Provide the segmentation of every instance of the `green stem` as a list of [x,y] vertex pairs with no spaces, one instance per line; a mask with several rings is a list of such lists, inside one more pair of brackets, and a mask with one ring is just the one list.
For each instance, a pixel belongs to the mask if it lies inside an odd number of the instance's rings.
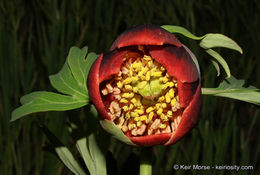
[[139,175],[152,175],[152,148],[148,147],[150,148],[143,148],[141,152],[140,165],[140,171]]

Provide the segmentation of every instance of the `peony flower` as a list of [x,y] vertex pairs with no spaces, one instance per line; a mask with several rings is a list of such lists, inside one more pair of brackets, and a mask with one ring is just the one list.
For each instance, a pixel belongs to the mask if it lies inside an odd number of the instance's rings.
[[193,60],[191,51],[181,43],[178,40],[175,36],[160,27],[152,25],[140,25],[124,32],[115,40],[107,54],[101,54],[92,66],[88,76],[88,88],[90,97],[98,112],[101,118],[101,124],[106,130],[122,141],[132,145],[149,146],[160,144],[165,145],[169,145],[174,143],[184,136],[196,123],[200,111],[201,101],[200,73]]

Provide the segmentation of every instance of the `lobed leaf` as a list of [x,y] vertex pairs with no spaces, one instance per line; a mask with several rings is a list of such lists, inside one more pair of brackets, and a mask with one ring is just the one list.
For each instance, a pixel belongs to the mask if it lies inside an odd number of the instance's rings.
[[247,88],[243,87],[244,83],[244,80],[238,80],[232,76],[230,78],[226,79],[222,82],[220,84],[217,88],[202,88],[202,94],[205,95],[211,95],[223,97],[230,98],[243,101],[257,105],[260,105],[260,89],[256,89],[255,87],[251,86]]
[[12,112],[11,122],[12,121],[16,120],[26,115],[37,112],[54,111],[64,111],[79,108],[88,104],[89,103],[89,99],[87,87],[87,79],[88,73],[93,63],[98,56],[94,53],[90,53],[86,57],[88,51],[87,47],[80,49],[76,47],[71,47],[70,51],[66,61],[62,69],[56,74],[49,77],[52,85],[55,89],[61,93],[66,94],[64,95],[60,94],[51,92],[43,91],[34,92],[24,96],[21,99],[22,106],[19,107]]

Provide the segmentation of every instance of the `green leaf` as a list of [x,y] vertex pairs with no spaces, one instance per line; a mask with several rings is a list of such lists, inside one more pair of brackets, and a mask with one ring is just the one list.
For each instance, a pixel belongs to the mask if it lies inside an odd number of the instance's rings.
[[186,29],[180,26],[172,25],[165,25],[161,26],[161,27],[168,31],[172,33],[178,33],[183,35],[189,38],[196,40],[200,40],[204,38],[206,36],[202,36],[200,37],[196,36],[190,32]]
[[88,48],[87,50],[87,47],[80,49],[76,47],[72,47],[67,58],[66,62],[60,72],[56,74],[49,77],[52,85],[55,88],[60,92],[68,95],[75,96],[75,97],[80,99],[84,99],[88,98],[87,83],[86,85],[87,80],[88,72],[91,66],[97,57],[97,55],[91,52],[85,60]]
[[98,56],[94,53],[89,53],[87,56],[87,47],[80,49],[76,47],[71,47],[70,51],[66,61],[63,67],[59,73],[50,76],[50,81],[53,87],[57,89],[61,93],[66,94],[64,95],[60,94],[51,92],[43,91],[34,92],[24,96],[21,99],[22,106],[19,107],[12,112],[12,116],[11,121],[16,120],[26,115],[37,112],[54,111],[64,111],[79,108],[88,104],[89,103],[89,99],[87,87],[87,79],[88,73],[93,63]]
[[78,163],[74,158],[71,152],[64,146],[62,147],[56,147],[55,150],[61,160],[67,168],[71,170],[74,174],[79,175],[84,175],[86,174],[82,169]]
[[256,88],[251,86],[247,88],[243,87],[244,83],[244,80],[238,80],[232,76],[230,78],[226,79],[216,88],[202,88],[202,94],[205,95],[211,95],[223,97],[230,98],[243,101],[257,105],[260,105],[260,89],[256,89]]
[[75,98],[71,96],[63,95],[51,92],[43,91],[37,91],[39,92],[34,92],[24,96],[21,98],[21,102],[23,105],[19,107],[12,112],[12,116],[11,121],[14,121],[26,115],[37,112],[54,111],[62,111],[74,109],[79,108],[86,105],[88,102],[86,99],[84,100],[75,99]]
[[241,53],[242,54],[243,52],[239,45],[234,41],[228,37],[222,34],[215,34],[209,33],[208,35],[207,33],[200,43],[200,46],[205,49],[210,49],[216,47],[223,47],[235,50]]
[[[227,63],[222,56],[215,51],[211,49],[207,49],[206,52],[213,57],[218,61],[225,71],[227,75],[227,77],[228,79],[231,75],[229,67]],[[215,66],[217,65],[212,64]]]
[[54,148],[55,151],[60,159],[68,169],[76,175],[84,175],[86,174],[80,166],[78,162],[75,159],[72,154],[67,147],[65,147],[57,137],[52,133],[51,132],[48,128],[43,125],[44,126],[40,126],[40,127],[47,137],[52,144]]
[[128,137],[124,135],[120,128],[117,127],[114,123],[110,121],[105,119],[106,120],[101,120],[100,123],[104,129],[108,132],[114,137],[119,140],[127,144],[134,146],[136,146]]
[[109,141],[107,135],[104,131],[100,126],[97,117],[97,112],[93,105],[92,105],[88,108],[87,127],[87,132],[86,130],[87,137],[84,137],[77,140],[76,145],[78,150],[83,158],[84,161],[91,175],[105,175],[107,174],[106,165],[106,152],[108,148],[109,144]]
[[220,74],[220,69],[219,65],[215,60],[211,59],[211,61],[217,72],[217,76],[221,75]]

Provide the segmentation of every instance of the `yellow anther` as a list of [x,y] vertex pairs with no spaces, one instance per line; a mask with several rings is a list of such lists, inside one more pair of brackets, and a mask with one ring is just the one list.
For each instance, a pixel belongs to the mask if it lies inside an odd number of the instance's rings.
[[129,118],[131,117],[129,112],[127,112],[126,114],[126,118],[125,116],[126,120],[127,120],[131,119]]
[[136,117],[135,116],[134,121],[138,122],[136,121],[140,121],[140,117]]
[[129,130],[131,130],[135,128],[136,128],[136,124],[129,124],[128,127]]
[[135,62],[132,64],[133,68],[137,69],[135,68],[139,69],[137,68],[142,67],[142,63],[140,62]]
[[146,113],[149,113],[155,109],[153,107],[149,107],[146,109]]
[[168,121],[168,117],[162,113],[160,116],[161,120],[166,121]]
[[125,85],[125,89],[131,91],[133,89],[131,85]]
[[171,101],[171,105],[172,107],[175,106],[176,102],[176,98],[173,98]]
[[163,109],[161,108],[159,108],[156,113],[159,115],[161,115],[163,111]]
[[170,94],[168,93],[167,92],[165,96],[166,102],[166,103],[170,103],[171,101]]
[[149,81],[151,76],[151,72],[149,70],[146,74],[145,79],[147,81]]
[[138,113],[134,112],[129,113],[131,114],[131,117],[135,117],[133,118],[138,117],[139,117]]
[[179,101],[179,96],[175,97],[177,98],[177,101]]
[[162,65],[160,68],[161,71],[165,71],[165,69]]
[[175,91],[174,90],[172,87],[169,91],[169,94],[172,99],[174,96]]
[[148,72],[149,68],[148,67],[144,67],[142,68],[143,74],[146,74]]
[[133,72],[131,68],[130,71],[129,75],[132,76],[133,76]]
[[147,116],[146,115],[142,115],[141,117],[140,115],[140,121],[146,121],[147,120]]
[[144,81],[145,79],[146,81],[146,75],[145,77],[144,75],[139,78]]
[[151,76],[155,77],[159,77],[162,76],[162,72],[151,72]]
[[162,108],[166,108],[167,106],[167,104],[166,103],[162,103],[161,106]]
[[164,77],[160,77],[159,80],[161,83],[165,83],[169,80],[168,79],[165,75]]
[[146,86],[147,82],[148,81],[143,81],[138,84],[138,89],[142,89]]
[[138,77],[136,76],[134,77],[132,77],[132,83],[136,83],[138,81]]
[[122,96],[124,98],[130,98],[130,93],[123,93]]
[[136,125],[138,126],[136,127],[140,127],[142,123],[141,121],[138,121]]
[[144,110],[140,109],[136,109],[135,112],[139,114],[143,114],[144,112]]
[[151,69],[151,74],[153,72],[157,72],[157,68],[155,67]]
[[117,86],[120,90],[123,86],[122,81],[121,83],[120,80],[117,84]]
[[128,103],[128,100],[124,99],[123,97],[120,101],[120,103]]
[[122,125],[122,130],[123,132],[127,132],[128,131],[128,127],[124,125],[123,127]]
[[138,92],[138,88],[137,87],[133,87],[133,92],[137,93]]
[[132,82],[132,78],[130,77],[126,78],[124,81],[123,79],[123,84],[130,84]]
[[173,113],[171,112],[173,111],[168,111],[167,114],[168,117],[171,117]]
[[150,112],[148,116],[148,120],[151,121],[153,119],[154,113],[155,112]]
[[132,92],[130,93],[129,94],[129,98],[133,98],[134,97],[134,93]]
[[164,90],[168,88],[168,84],[167,83],[162,85],[162,89]]
[[128,111],[128,106],[123,106],[122,108],[125,112]]
[[147,61],[151,61],[152,60],[150,56],[144,55],[143,59]]
[[154,65],[152,61],[149,61],[147,65],[148,65],[149,68],[152,68]]
[[166,124],[160,124],[159,128],[163,129],[166,128]]
[[128,109],[131,110],[133,109],[134,105],[132,104],[130,104]]
[[137,99],[136,98],[132,98],[131,101],[134,105],[135,104],[137,103]]
[[156,109],[157,109],[161,108],[161,104],[160,103],[156,103],[158,104],[155,104]]
[[162,96],[158,98],[158,102],[162,102],[166,99],[164,98],[166,97]]
[[174,85],[174,83],[172,82],[167,82],[169,83],[169,87],[173,87]]

